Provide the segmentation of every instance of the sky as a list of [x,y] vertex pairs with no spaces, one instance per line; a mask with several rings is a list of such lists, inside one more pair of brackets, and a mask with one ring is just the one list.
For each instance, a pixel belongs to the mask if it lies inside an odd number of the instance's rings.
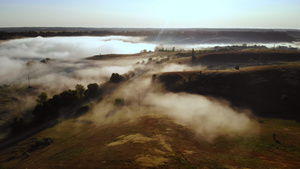
[[300,29],[300,23],[299,19],[300,13],[300,0],[0,0],[0,27],[109,27],[150,28],[277,28]]

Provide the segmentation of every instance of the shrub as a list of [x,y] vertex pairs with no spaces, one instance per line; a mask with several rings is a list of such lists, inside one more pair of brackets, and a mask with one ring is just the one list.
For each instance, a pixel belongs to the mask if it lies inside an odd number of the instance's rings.
[[179,81],[183,81],[184,79],[183,77],[177,74],[162,74],[164,75],[160,75],[159,78],[160,82],[164,83],[166,86],[172,85]]
[[7,166],[1,165],[0,164],[0,169],[9,169]]
[[30,147],[28,151],[29,152],[35,151],[35,150],[44,148],[45,147],[53,143],[53,140],[50,138],[44,138],[40,139],[36,139],[32,145],[30,145]]
[[157,75],[155,74],[152,75],[152,80],[154,81],[156,79]]
[[42,104],[48,100],[48,94],[46,92],[42,92],[38,97],[38,99],[36,99],[37,104]]
[[87,104],[85,105],[84,105],[76,110],[75,115],[75,117],[77,117],[88,112],[90,110],[90,106]]
[[115,101],[115,105],[118,106],[124,106],[125,104],[125,100],[122,98],[116,98]]
[[117,73],[112,73],[111,77],[110,78],[110,82],[117,83],[121,82],[123,80],[121,75],[120,75]]
[[77,84],[75,87],[76,90],[80,96],[80,97],[84,95],[85,89],[86,88],[82,85],[81,84]]
[[282,100],[286,101],[288,98],[288,96],[286,95],[282,95],[281,97],[281,101]]
[[239,70],[240,66],[239,68],[239,65],[236,65],[235,68],[237,70]]
[[97,96],[99,93],[99,88],[98,84],[94,83],[91,84],[90,83],[87,87],[89,88],[84,92],[87,97],[92,97],[92,98]]
[[60,95],[61,99],[62,97],[63,105],[68,106],[74,103],[78,100],[80,99],[80,97],[77,91],[75,90],[65,90],[67,91],[63,91]]
[[14,117],[10,126],[11,130],[13,133],[17,133],[21,131],[22,131],[24,124],[24,120],[22,115],[19,115]]
[[32,112],[36,119],[36,120],[41,122],[48,119],[52,119],[58,117],[59,115],[59,110],[63,107],[67,107],[78,103],[80,98],[81,98],[78,91],[76,90],[68,90],[64,91],[58,95],[54,95],[53,98],[49,99],[48,100],[48,95],[44,92],[39,96],[37,100],[37,104]]

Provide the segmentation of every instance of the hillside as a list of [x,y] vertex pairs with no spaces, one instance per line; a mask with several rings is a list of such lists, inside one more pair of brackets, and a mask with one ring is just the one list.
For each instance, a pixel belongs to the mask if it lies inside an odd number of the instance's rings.
[[[237,69],[228,68],[230,63],[226,64],[226,58],[235,55],[231,62],[238,63],[246,63],[246,59],[238,60],[239,53],[225,54],[217,54],[221,59],[212,59],[207,65],[217,62],[222,62],[225,66],[224,70],[216,69],[205,69],[197,63],[191,64],[191,57],[175,59],[174,53],[160,52],[147,56],[152,58],[144,63],[135,64],[136,68],[126,80],[115,84],[113,88],[107,86],[100,91],[106,93],[96,102],[92,102],[90,109],[79,116],[71,116],[67,118],[57,118],[55,124],[20,141],[0,151],[0,168],[213,168],[300,168],[300,148],[300,124],[294,120],[299,120],[299,108],[300,67],[297,61],[298,55],[290,55],[295,60],[289,60],[289,57],[277,59],[272,58],[265,63],[246,67],[246,65]],[[198,54],[197,59],[205,58],[209,61],[209,55],[202,55]],[[67,110],[62,108],[61,115],[67,113],[72,114],[76,112],[63,112]],[[257,56],[268,55],[257,53]],[[116,57],[127,57],[125,54]],[[241,58],[247,54],[241,53]],[[147,55],[141,55],[144,60]],[[184,64],[183,60],[190,64]],[[274,65],[266,65],[276,62]],[[182,64],[173,65],[177,62]]]
[[[300,149],[299,144],[300,128],[299,124],[292,121],[261,119],[260,123],[256,122],[254,127],[245,134],[235,135],[231,137],[221,136],[217,138],[212,142],[206,140],[205,136],[199,136],[188,126],[184,126],[174,123],[171,119],[163,117],[148,116],[144,116],[133,122],[125,121],[113,124],[105,125],[98,125],[97,121],[82,119],[66,121],[52,128],[48,129],[17,145],[2,152],[0,156],[2,168],[102,168],[299,168]],[[34,150],[30,150],[30,146],[35,145],[38,138],[52,138],[53,143],[43,148],[42,146]],[[281,143],[276,143],[275,139]],[[274,133],[277,136],[273,138]]]
[[159,80],[164,84],[165,88],[173,92],[185,92],[198,94],[220,98],[227,100],[234,106],[241,108],[251,109],[255,115],[263,117],[291,119],[299,121],[300,117],[299,113],[300,109],[299,101],[300,95],[300,68],[299,64],[287,64],[289,65],[257,66],[258,67],[241,68],[238,70],[210,70],[186,72],[164,73],[159,76]]
[[195,59],[192,64],[191,57],[191,53],[179,53],[178,56],[184,56],[180,59],[180,63],[197,65],[200,64],[207,67],[209,69],[219,69],[234,68],[234,66],[238,65],[241,67],[257,66],[264,65],[272,65],[281,64],[289,62],[300,62],[300,51],[286,51],[282,50],[262,49],[251,49],[249,50],[235,51],[219,52],[199,53],[199,52],[195,54]]

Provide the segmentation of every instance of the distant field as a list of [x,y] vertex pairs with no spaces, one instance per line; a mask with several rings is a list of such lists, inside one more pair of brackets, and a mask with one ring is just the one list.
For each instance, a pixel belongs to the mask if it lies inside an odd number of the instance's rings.
[[[255,66],[262,65],[269,65],[280,64],[288,62],[300,62],[300,51],[287,51],[281,50],[263,49],[256,49],[258,50],[247,51],[247,50],[243,51],[221,52],[200,53],[196,53],[196,58],[193,64],[200,64],[206,66],[210,69],[221,69],[234,68],[234,66],[238,65],[241,67]],[[181,63],[185,63],[190,64],[191,62],[191,57],[186,57],[179,60]],[[186,56],[192,56],[190,54]]]
[[100,60],[115,59],[119,58],[134,57],[142,57],[140,56],[146,57],[146,56],[148,57],[156,55],[157,53],[156,54],[150,53],[138,53],[134,54],[111,54],[97,55],[85,58],[88,60]]

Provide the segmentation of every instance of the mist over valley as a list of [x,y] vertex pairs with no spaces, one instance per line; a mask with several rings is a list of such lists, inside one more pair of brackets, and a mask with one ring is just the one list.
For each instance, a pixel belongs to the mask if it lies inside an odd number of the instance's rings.
[[[97,164],[105,168],[121,168],[125,163],[128,168],[150,167],[159,168],[166,166],[183,168],[205,166],[209,168],[246,166],[252,168],[260,168],[264,166],[278,167],[286,166],[294,168],[299,166],[298,160],[300,149],[298,145],[299,123],[300,74],[299,63],[300,59],[298,34],[291,30],[278,30],[274,31],[258,30],[220,30],[168,29],[164,30],[130,29],[93,30],[65,28],[53,34],[53,29],[40,28],[27,32],[8,31],[1,34],[2,39],[7,39],[0,42],[0,101],[1,163],[12,168],[34,166],[32,159],[37,159],[39,167],[79,168],[79,160],[83,160],[82,164],[91,165]],[[274,151],[286,157],[279,158]],[[63,161],[64,165],[59,166],[59,161]],[[46,165],[50,160],[52,164]]]

